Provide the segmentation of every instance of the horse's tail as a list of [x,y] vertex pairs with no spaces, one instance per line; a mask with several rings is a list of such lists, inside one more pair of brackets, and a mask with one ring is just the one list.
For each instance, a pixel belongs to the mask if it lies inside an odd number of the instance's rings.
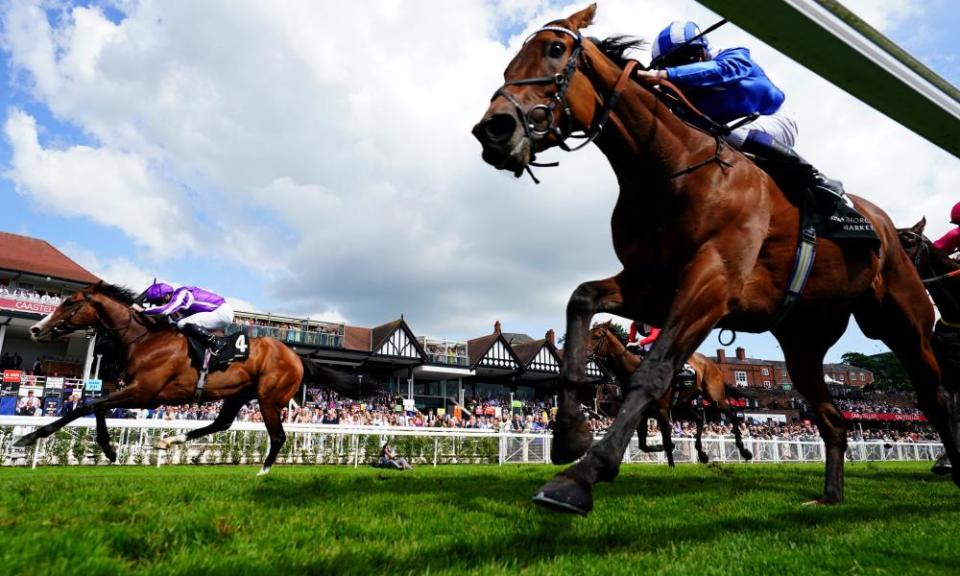
[[379,391],[379,384],[371,379],[360,378],[356,375],[345,373],[316,363],[300,356],[304,369],[303,384],[311,384],[327,386],[346,398],[357,399],[374,395]]

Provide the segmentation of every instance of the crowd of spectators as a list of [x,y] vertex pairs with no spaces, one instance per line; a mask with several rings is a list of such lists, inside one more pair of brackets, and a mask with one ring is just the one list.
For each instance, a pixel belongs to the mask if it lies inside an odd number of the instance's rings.
[[0,297],[43,304],[58,305],[62,302],[61,295],[51,292],[29,290],[20,288],[10,289],[7,285],[0,284]]
[[[283,422],[298,423],[355,426],[477,429],[499,432],[549,433],[555,414],[551,400],[524,400],[511,410],[509,398],[486,398],[468,400],[464,408],[458,411],[416,410],[397,410],[397,399],[384,395],[362,403],[337,397],[333,392],[322,392],[307,405],[283,410]],[[809,419],[794,423],[741,423],[741,434],[746,438],[765,440],[788,440],[817,441],[820,437],[817,428]],[[937,436],[931,427],[917,425],[892,428],[854,428],[851,432],[851,439],[878,440],[894,442],[937,441]],[[162,407],[139,415],[144,417],[168,420],[213,420],[219,412],[220,402],[201,406]],[[728,423],[707,423],[704,427],[704,438],[734,437],[732,425]],[[601,434],[611,425],[612,419],[597,413],[589,413],[587,423],[592,432]],[[673,421],[671,436],[693,438],[697,427],[690,421]],[[258,405],[253,401],[242,409],[238,417],[239,421],[261,422]],[[658,438],[660,434],[655,419],[648,421],[648,437]]]
[[871,413],[888,414],[896,414],[914,416],[918,416],[923,415],[921,411],[915,407],[902,405],[886,401],[876,400],[847,400],[839,399],[835,401],[838,408],[843,412],[849,412],[857,414],[867,414]]

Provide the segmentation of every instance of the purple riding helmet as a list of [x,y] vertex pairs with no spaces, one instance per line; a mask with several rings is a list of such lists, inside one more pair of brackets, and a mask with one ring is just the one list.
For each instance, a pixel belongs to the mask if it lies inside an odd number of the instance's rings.
[[164,298],[174,293],[174,288],[168,284],[156,282],[146,290],[145,299],[151,302],[160,302],[164,300]]

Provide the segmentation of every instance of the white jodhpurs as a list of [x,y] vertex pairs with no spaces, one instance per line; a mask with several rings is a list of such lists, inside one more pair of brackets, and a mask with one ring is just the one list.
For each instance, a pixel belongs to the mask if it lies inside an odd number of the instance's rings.
[[752,122],[734,130],[726,137],[726,141],[735,148],[740,149],[750,131],[754,130],[765,133],[773,137],[780,143],[791,148],[795,146],[798,130],[796,123],[792,118],[779,113],[777,114],[760,116]]
[[195,324],[212,331],[217,330],[224,331],[232,324],[234,317],[234,311],[231,305],[226,302],[210,312],[199,312],[182,319],[177,322],[177,327],[182,328],[187,324]]

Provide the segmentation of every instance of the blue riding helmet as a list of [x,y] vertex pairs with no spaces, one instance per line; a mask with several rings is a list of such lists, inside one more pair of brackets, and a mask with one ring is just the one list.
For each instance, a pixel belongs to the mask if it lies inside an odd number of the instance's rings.
[[[687,42],[702,32],[697,24],[691,21],[675,21],[662,30],[653,44],[651,55],[654,60],[658,58],[663,54],[667,54],[673,50],[678,46]],[[701,37],[686,45],[691,46],[698,46],[706,50],[708,49],[708,42],[705,37]]]
[[161,301],[167,296],[173,294],[174,288],[168,284],[156,282],[145,291],[145,298],[149,301]]

